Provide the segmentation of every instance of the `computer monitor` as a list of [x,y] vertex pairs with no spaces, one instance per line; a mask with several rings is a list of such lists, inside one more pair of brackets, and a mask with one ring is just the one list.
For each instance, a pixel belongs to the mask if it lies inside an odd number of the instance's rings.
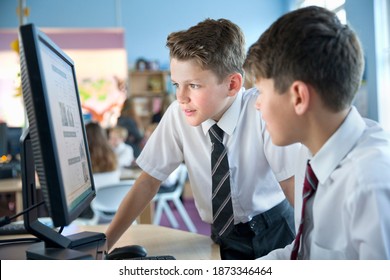
[[[80,215],[89,205],[95,195],[95,191],[89,153],[73,61],[47,36],[31,23],[20,27],[19,33],[20,47],[20,57],[23,97],[29,124],[21,139],[22,176],[24,203],[25,210],[36,204],[35,191],[35,171],[37,172],[46,207],[56,227],[63,227],[68,225]],[[61,248],[76,249],[89,243],[99,242],[106,239],[103,233],[86,232],[70,236],[65,236],[53,229],[39,222],[35,209],[24,213],[24,222],[27,229],[44,242],[44,247],[27,252],[27,257],[36,258],[50,258],[47,248]]]

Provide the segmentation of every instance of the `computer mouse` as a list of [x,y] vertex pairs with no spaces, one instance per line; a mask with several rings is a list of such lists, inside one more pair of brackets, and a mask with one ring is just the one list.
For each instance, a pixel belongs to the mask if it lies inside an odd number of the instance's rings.
[[113,249],[110,253],[106,255],[106,259],[109,260],[119,260],[136,258],[140,257],[144,257],[148,254],[147,253],[146,249],[142,246],[138,245],[127,245],[129,246],[120,247]]

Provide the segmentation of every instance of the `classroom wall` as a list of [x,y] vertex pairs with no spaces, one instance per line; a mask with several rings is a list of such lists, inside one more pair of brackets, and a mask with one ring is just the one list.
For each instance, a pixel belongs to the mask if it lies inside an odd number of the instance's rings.
[[[125,42],[128,55],[129,66],[131,67],[138,58],[143,57],[149,60],[158,60],[163,67],[168,68],[168,52],[165,45],[167,35],[171,32],[187,28],[207,18],[227,18],[238,24],[245,32],[248,48],[275,19],[288,10],[287,3],[291,0],[278,0],[274,1],[262,0],[245,0],[241,1],[231,0],[199,0],[195,1],[167,0],[163,1],[155,0],[65,0],[26,0],[27,5],[30,9],[30,15],[27,21],[32,22],[40,27],[83,28],[100,28],[121,27],[125,29]],[[18,21],[16,13],[17,0],[0,0],[0,28],[13,28],[18,26]]]
[[[165,46],[166,37],[170,32],[185,29],[208,17],[213,18],[227,18],[238,24],[244,31],[248,48],[267,27],[282,14],[296,7],[297,0],[245,0],[241,1],[231,0],[200,0],[194,1],[172,0],[81,0],[26,0],[27,5],[30,9],[30,15],[27,22],[33,22],[40,27],[79,28],[103,28],[120,27],[125,29],[125,42],[128,58],[128,66],[132,67],[137,59],[141,57],[150,60],[158,60],[162,68],[168,68],[168,52]],[[366,54],[366,81],[368,105],[366,116],[378,121],[377,83],[375,41],[374,8],[375,1],[369,0],[346,0],[347,17],[349,22],[360,36]],[[0,28],[16,28],[18,24],[16,9],[18,1],[14,0],[0,0]]]
[[377,75],[375,35],[374,5],[376,4],[371,0],[347,0],[345,6],[347,14],[347,21],[357,33],[361,41],[364,50],[366,62],[365,77],[366,81],[368,105],[367,112],[367,116],[372,119],[378,120],[378,110],[377,79]]

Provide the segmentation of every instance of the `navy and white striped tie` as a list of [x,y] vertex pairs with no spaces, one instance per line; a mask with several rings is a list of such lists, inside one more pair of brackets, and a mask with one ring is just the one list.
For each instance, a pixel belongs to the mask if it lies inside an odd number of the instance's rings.
[[301,220],[297,235],[296,236],[293,249],[291,255],[291,260],[296,260],[298,257],[298,253],[300,248],[301,238],[303,231],[306,204],[309,199],[313,196],[317,189],[318,184],[318,180],[316,176],[313,171],[309,162],[307,162],[306,176],[305,177],[303,191],[303,200],[302,207]]
[[212,179],[212,200],[213,218],[212,231],[213,235],[217,240],[221,237],[226,235],[230,232],[234,225],[233,209],[232,205],[230,185],[230,172],[226,149],[222,142],[224,133],[216,124],[210,128],[209,133],[212,144],[211,157]]

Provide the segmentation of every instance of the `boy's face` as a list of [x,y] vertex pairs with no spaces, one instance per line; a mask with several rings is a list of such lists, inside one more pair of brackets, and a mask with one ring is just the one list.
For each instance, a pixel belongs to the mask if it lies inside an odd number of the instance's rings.
[[256,109],[262,112],[262,117],[266,123],[266,127],[271,137],[272,141],[275,145],[283,146],[291,144],[295,142],[295,136],[296,130],[294,127],[295,123],[294,121],[296,116],[293,109],[291,95],[287,92],[283,94],[279,94],[274,87],[274,79],[260,79],[254,84],[260,93],[256,101]]
[[211,119],[218,121],[234,100],[230,90],[230,83],[228,79],[225,79],[221,84],[216,76],[211,70],[204,70],[193,60],[183,61],[175,59],[171,59],[171,79],[173,84],[176,88],[176,96],[179,103],[188,123],[193,126],[198,126],[207,119]]

